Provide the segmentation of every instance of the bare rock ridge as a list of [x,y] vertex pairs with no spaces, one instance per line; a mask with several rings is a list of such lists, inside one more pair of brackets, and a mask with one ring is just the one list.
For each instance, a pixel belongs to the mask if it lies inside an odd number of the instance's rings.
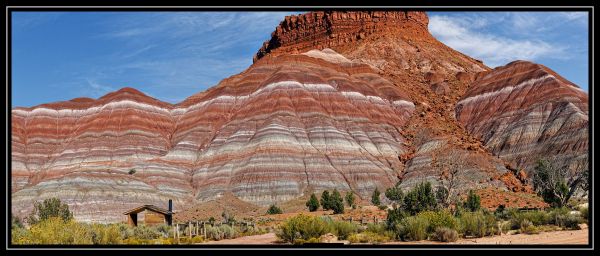
[[59,197],[70,205],[77,219],[88,221],[122,221],[121,212],[141,204],[163,205],[172,198],[176,206],[189,206],[219,198],[236,198],[255,205],[266,205],[298,198],[312,191],[333,190],[352,191],[367,199],[376,187],[382,190],[400,181],[405,188],[426,180],[435,182],[457,162],[462,171],[458,181],[462,190],[491,187],[507,190],[530,192],[523,169],[531,168],[530,160],[542,155],[555,155],[567,165],[587,157],[587,94],[545,67],[528,62],[517,62],[492,70],[480,62],[442,44],[427,32],[428,18],[424,12],[333,12],[325,11],[287,17],[258,52],[253,65],[241,73],[225,79],[217,85],[175,104],[162,102],[132,88],[124,88],[97,99],[81,98],[27,108],[12,108],[12,209],[15,214],[25,214],[32,209],[32,202],[49,197]]
[[525,61],[515,61],[487,72],[482,72],[472,86],[456,105],[456,116],[469,132],[481,140],[493,154],[529,171],[533,170],[536,161],[541,158],[556,156],[559,163],[573,169],[587,162],[588,152],[588,95],[577,86],[557,74],[545,66]]
[[400,131],[415,107],[399,89],[364,64],[338,64],[302,55],[284,55],[254,64],[241,74],[226,79],[216,86],[175,105],[164,104],[127,88],[94,101],[57,103],[30,108],[16,108],[12,110],[13,120],[13,204],[19,212],[29,210],[33,200],[57,195],[72,206],[78,218],[85,220],[113,221],[122,219],[117,213],[141,203],[163,204],[172,197],[179,206],[195,201],[207,201],[229,193],[243,200],[259,204],[288,200],[302,195],[305,191],[330,189],[351,190],[365,196],[377,186],[390,186],[397,181],[398,171],[403,168],[398,156],[406,152],[406,143]]

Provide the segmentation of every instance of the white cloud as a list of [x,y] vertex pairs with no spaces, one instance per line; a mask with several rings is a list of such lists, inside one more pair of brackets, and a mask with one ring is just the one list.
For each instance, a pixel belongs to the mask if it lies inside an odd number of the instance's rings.
[[[519,59],[533,61],[544,57],[560,59],[566,58],[565,51],[566,47],[549,43],[534,37],[528,38],[515,39],[501,36],[490,32],[483,32],[476,29],[483,28],[489,23],[482,18],[476,23],[463,18],[458,18],[446,16],[434,15],[430,17],[429,30],[437,39],[455,49],[475,58],[483,60],[486,65],[493,67],[506,64],[511,61]],[[513,25],[518,27],[518,29],[525,29],[538,21],[530,19],[526,16],[517,15],[511,20]],[[471,26],[471,24],[479,24],[476,26]]]

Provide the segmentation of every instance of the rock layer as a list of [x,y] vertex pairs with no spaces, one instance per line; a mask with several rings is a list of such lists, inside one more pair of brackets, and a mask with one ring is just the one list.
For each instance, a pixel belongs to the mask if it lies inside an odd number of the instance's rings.
[[303,55],[284,55],[259,61],[243,73],[229,78],[205,92],[195,95],[176,105],[163,103],[129,88],[107,95],[97,100],[72,101],[27,108],[13,108],[13,204],[18,211],[28,211],[32,201],[52,196],[58,196],[72,205],[77,217],[84,220],[114,220],[122,217],[114,214],[135,205],[151,203],[162,205],[169,198],[175,199],[175,205],[184,205],[190,202],[212,200],[229,192],[243,200],[263,205],[277,201],[284,201],[303,195],[304,191],[329,189],[352,190],[365,197],[376,187],[389,186],[397,181],[402,165],[397,156],[406,152],[405,140],[401,134],[401,128],[414,110],[414,106],[401,91],[364,64],[338,63]]
[[577,86],[557,74],[545,66],[525,61],[514,61],[504,66],[479,74],[472,86],[456,105],[456,117],[470,133],[482,140],[486,147],[495,155],[512,163],[516,166],[531,171],[538,159],[550,157],[559,164],[574,168],[583,162],[587,162],[588,150],[588,95]]

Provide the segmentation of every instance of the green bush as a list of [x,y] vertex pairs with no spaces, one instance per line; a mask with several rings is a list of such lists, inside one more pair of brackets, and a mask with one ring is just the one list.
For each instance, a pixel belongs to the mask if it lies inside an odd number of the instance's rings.
[[267,214],[271,215],[276,214],[281,214],[284,212],[281,209],[274,204],[270,205],[270,206],[267,211]]
[[348,241],[351,243],[363,243],[378,244],[386,242],[390,240],[391,239],[387,236],[376,233],[371,232],[369,231],[365,231],[367,232],[360,233],[356,233],[352,234],[348,237]]
[[214,240],[231,239],[236,237],[236,234],[235,229],[228,225],[221,225],[217,226],[206,226],[206,238],[209,239]]
[[318,200],[315,194],[311,194],[310,199],[306,202],[306,206],[307,206],[310,212],[314,212],[314,211],[318,210],[318,209],[320,205]]
[[464,204],[464,207],[468,210],[472,212],[479,210],[481,208],[480,197],[480,196],[476,194],[473,190],[469,190],[466,200]]
[[407,212],[403,210],[405,209],[398,207],[394,208],[387,211],[386,224],[388,229],[392,230],[393,228],[394,230],[398,223],[399,224],[401,220],[411,215]]
[[105,225],[107,224],[91,224],[92,234],[92,240],[94,244],[121,244],[122,242],[121,237],[121,233],[118,225],[111,224]]
[[162,237],[162,234],[156,229],[150,226],[143,225],[139,225],[133,228],[133,237],[137,238],[138,239],[148,240],[155,239]]
[[60,199],[56,198],[47,198],[42,203],[38,202],[34,202],[34,208],[28,218],[28,223],[32,224],[54,217],[60,217],[65,221],[73,219],[73,215],[66,203],[62,203]]
[[440,227],[436,228],[434,233],[434,237],[437,241],[444,242],[454,242],[458,240],[458,232],[455,230],[451,228],[445,227]]
[[433,192],[432,187],[430,181],[425,183],[421,183],[419,184],[404,196],[404,203],[403,208],[407,211],[412,215],[422,211],[429,210],[433,210],[437,208],[437,204],[435,196]]
[[520,224],[519,232],[525,234],[538,234],[539,232],[539,231],[535,226],[532,221],[531,221],[527,219],[523,219],[521,223]]
[[278,230],[276,234],[278,238],[285,242],[296,243],[298,239],[307,240],[311,238],[319,238],[320,236],[329,232],[329,225],[327,225],[327,222],[320,218],[316,217],[299,214],[299,215],[292,217],[288,219],[280,225]]
[[432,233],[440,227],[444,227],[452,229],[456,229],[458,224],[456,218],[449,212],[445,210],[439,211],[428,211],[422,212],[416,215],[427,220],[429,225],[427,232]]
[[332,232],[340,239],[345,239],[350,235],[358,232],[358,227],[356,224],[344,221],[334,221],[329,224],[331,232]]
[[500,230],[498,230],[497,223],[494,215],[488,214],[484,214],[481,210],[476,212],[464,212],[459,218],[459,229],[464,236],[468,236],[481,237],[494,234],[498,234]]
[[560,208],[555,208],[551,210],[548,214],[549,224],[553,224],[562,228],[571,229],[579,229],[579,224],[583,222],[583,219],[579,216],[570,214],[570,210],[565,207]]
[[354,195],[352,191],[348,192],[345,196],[346,203],[347,203],[349,207],[355,208],[355,199]]
[[581,217],[576,215],[570,214],[566,214],[568,215],[561,215],[557,216],[557,218],[556,222],[558,226],[563,228],[570,229],[580,229],[579,224],[583,222],[582,221]]
[[401,202],[403,199],[404,195],[402,189],[396,186],[389,188],[385,191],[385,196],[390,200],[396,202]]
[[335,188],[332,194],[329,199],[330,200],[329,205],[331,210],[332,209],[334,212],[334,214],[339,214],[344,213],[344,205],[343,200],[340,194],[337,190]]
[[411,216],[403,219],[400,223],[397,229],[399,233],[398,236],[404,239],[414,241],[418,241],[423,240],[427,238],[427,232],[429,225],[428,219],[422,217],[416,216]]
[[376,206],[379,206],[381,204],[380,197],[380,193],[378,189],[379,188],[375,188],[375,189],[371,197],[371,203]]
[[588,220],[589,216],[589,214],[588,207],[581,207],[580,209],[579,207],[580,214],[581,212],[581,217],[585,219],[586,220]]
[[86,244],[93,244],[94,242],[92,238],[93,234],[91,228],[86,225],[78,223],[72,220],[65,221],[60,217],[50,217],[32,225],[29,230],[22,234],[14,243],[21,244],[60,244],[64,245],[75,244],[81,245]]
[[329,191],[325,190],[326,191],[323,191],[321,196],[320,203],[323,208],[323,210],[327,210],[331,209],[330,206],[330,196]]
[[473,190],[469,190],[469,195],[468,193],[467,199],[465,203],[465,208],[470,211],[473,212],[479,210],[481,207],[480,200],[480,196],[476,194],[475,194]]

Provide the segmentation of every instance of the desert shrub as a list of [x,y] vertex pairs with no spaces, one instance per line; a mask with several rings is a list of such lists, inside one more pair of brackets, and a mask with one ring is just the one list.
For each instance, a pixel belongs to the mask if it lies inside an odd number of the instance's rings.
[[371,203],[376,206],[379,206],[381,204],[380,197],[380,192],[377,187],[375,189],[371,197]]
[[93,244],[93,236],[91,228],[87,225],[78,223],[72,220],[65,221],[60,217],[50,217],[32,225],[29,230],[20,237],[18,243],[23,244],[64,244],[62,245],[71,244]]
[[521,223],[525,220],[530,221],[533,225],[537,226],[549,224],[551,223],[550,217],[548,213],[544,211],[540,211],[520,212],[517,211],[510,214],[511,228],[514,229],[521,229]]
[[356,224],[344,221],[334,221],[328,224],[330,225],[329,229],[340,239],[346,239],[350,234],[357,233],[358,231],[358,227]]
[[107,224],[91,224],[92,236],[92,240],[94,244],[122,244],[120,229],[118,225],[111,224],[105,225]]
[[387,229],[385,225],[381,223],[368,223],[366,226],[365,232],[370,232],[379,234],[383,234],[385,233]]
[[274,214],[281,214],[284,212],[281,209],[274,204],[270,205],[270,206],[267,211],[267,214],[271,215]]
[[464,207],[468,210],[472,212],[479,210],[481,207],[480,200],[480,196],[475,193],[474,192],[473,190],[469,190],[469,191]]
[[234,228],[233,228],[229,225],[220,225],[218,226],[206,226],[206,238],[209,239],[214,240],[231,239],[236,237],[236,232]]
[[570,229],[580,229],[579,224],[583,222],[582,221],[581,217],[576,215],[570,214],[566,214],[568,215],[561,215],[557,216],[556,222],[558,226],[563,228]]
[[128,172],[129,175],[132,175],[136,173],[136,169],[130,169]]
[[356,205],[355,204],[355,199],[354,195],[352,191],[349,191],[345,196],[346,204],[347,202],[348,206],[353,208],[354,209]]
[[355,233],[348,236],[348,241],[351,243],[363,243],[378,244],[386,242],[390,240],[388,236],[375,233],[368,231],[360,233]]
[[133,237],[137,238],[138,239],[147,240],[156,239],[162,237],[162,235],[159,231],[152,227],[144,225],[138,225],[132,229],[133,231]]
[[313,212],[319,209],[320,204],[315,194],[313,194],[315,193],[311,194],[310,199],[306,202],[306,206],[307,206],[310,212]]
[[329,199],[330,199],[329,205],[330,207],[334,212],[334,214],[339,214],[344,213],[344,206],[343,199],[337,189],[334,189],[333,193],[332,194]]
[[458,240],[458,232],[455,230],[451,228],[445,227],[437,227],[434,232],[434,237],[437,241],[446,242],[454,242]]
[[24,228],[24,227],[21,220],[13,214],[11,217],[11,226],[13,229],[18,228]]
[[574,215],[570,214],[570,210],[565,207],[560,208],[555,208],[551,210],[548,214],[548,220],[549,224],[553,224],[562,228],[573,229],[579,229],[578,224],[583,222],[581,216]]
[[527,212],[523,213],[525,219],[527,219],[531,221],[533,225],[537,226],[542,225],[548,224],[549,222],[549,216],[547,212],[543,211],[529,211],[531,212]]
[[410,216],[410,214],[399,207],[394,207],[394,208],[387,211],[386,223],[384,228],[393,231],[394,235],[395,238],[400,239],[401,239],[400,235],[400,231],[398,229],[400,226],[400,222],[405,218],[409,216]]
[[429,223],[427,219],[422,217],[416,216],[411,216],[406,218],[405,218],[399,223],[399,227],[397,228],[398,232],[398,237],[408,240],[417,241],[423,240],[427,238],[427,230],[429,226]]
[[422,211],[429,210],[434,210],[437,206],[436,198],[433,192],[432,187],[430,182],[427,182],[419,184],[405,195],[403,201],[404,203],[403,208],[412,215]]
[[445,210],[439,211],[428,211],[422,212],[416,215],[427,220],[429,225],[427,232],[432,234],[436,229],[440,227],[444,227],[452,229],[456,229],[457,225],[457,221],[451,213]]
[[280,225],[277,233],[276,234],[278,238],[286,242],[295,243],[299,239],[307,240],[310,238],[319,238],[320,236],[329,232],[329,225],[327,225],[327,222],[320,218],[316,217],[300,214],[290,218]]
[[589,212],[588,207],[580,207],[579,210],[581,214],[581,217],[585,219],[586,220],[588,220],[589,216]]
[[495,217],[491,214],[484,214],[481,210],[476,212],[465,212],[460,216],[459,221],[459,229],[464,236],[468,236],[481,237],[493,234],[498,234],[499,230],[498,231],[497,223]]
[[161,224],[159,225],[154,227],[154,229],[160,233],[163,237],[163,238],[167,238],[171,236],[173,231],[172,226],[170,226],[166,224]]
[[531,221],[527,219],[523,219],[520,224],[519,232],[525,234],[538,234],[539,232],[539,231],[535,226],[532,221]]
[[73,215],[66,203],[62,203],[60,199],[56,198],[48,198],[41,203],[35,201],[33,210],[28,218],[28,223],[32,224],[54,217],[60,217],[65,221],[73,219]]

